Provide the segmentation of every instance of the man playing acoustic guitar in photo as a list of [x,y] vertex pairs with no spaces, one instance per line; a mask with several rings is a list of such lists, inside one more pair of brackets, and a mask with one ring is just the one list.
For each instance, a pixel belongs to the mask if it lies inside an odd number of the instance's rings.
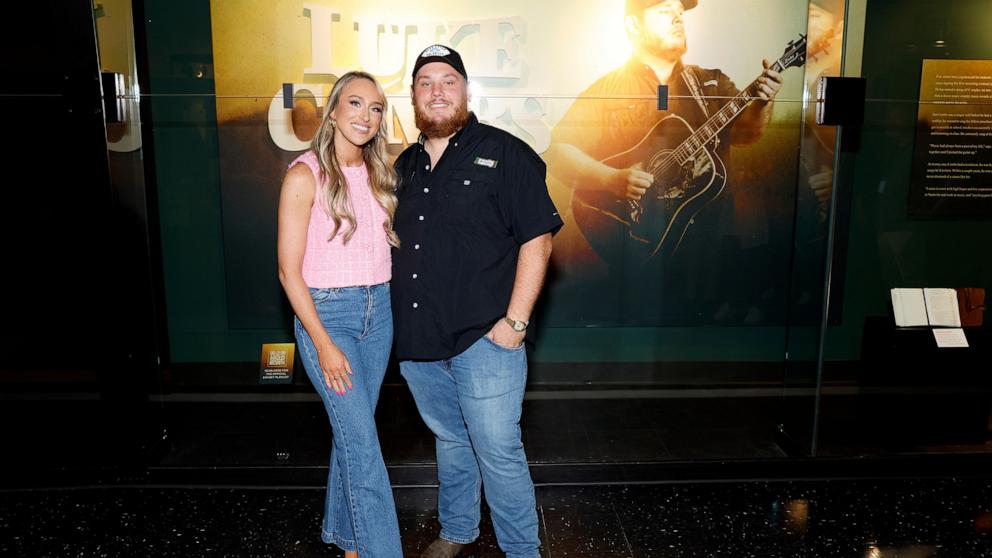
[[[552,132],[552,143],[545,155],[551,173],[573,191],[573,214],[581,232],[597,256],[607,265],[609,278],[595,286],[599,319],[632,322],[683,321],[701,312],[692,302],[720,296],[728,271],[720,271],[721,253],[728,253],[724,243],[734,235],[733,199],[725,186],[731,145],[746,145],[758,140],[772,117],[773,99],[784,83],[780,71],[789,66],[803,64],[783,59],[773,64],[763,60],[763,71],[743,94],[723,72],[682,63],[687,46],[683,14],[696,6],[698,0],[625,0],[625,27],[635,51],[627,63],[597,80],[579,96]],[[668,110],[659,110],[659,85],[668,85]]]

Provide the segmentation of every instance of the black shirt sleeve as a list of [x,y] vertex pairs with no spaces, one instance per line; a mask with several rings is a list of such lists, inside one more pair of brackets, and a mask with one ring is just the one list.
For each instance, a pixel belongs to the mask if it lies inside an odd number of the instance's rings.
[[515,159],[507,167],[504,182],[497,191],[497,203],[504,220],[519,245],[548,232],[555,233],[561,228],[563,223],[548,193],[546,182],[546,165],[530,147],[520,142],[508,148],[508,157]]

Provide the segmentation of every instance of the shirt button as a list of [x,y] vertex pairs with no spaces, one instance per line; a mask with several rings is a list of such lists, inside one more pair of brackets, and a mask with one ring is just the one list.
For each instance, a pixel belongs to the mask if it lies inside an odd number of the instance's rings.
[[456,146],[457,148],[458,144],[456,141],[454,144],[455,148]]
[[421,221],[425,220],[424,219],[424,215],[423,217],[422,215],[417,218]]
[[417,307],[418,309],[419,304],[416,302],[415,301],[412,305],[412,307],[416,309]]
[[429,188],[424,187],[426,188],[423,189],[424,193],[428,193],[429,192]]
[[430,165],[428,164],[429,165],[425,165],[425,170],[430,170]]
[[471,183],[471,181],[466,179],[463,183],[465,185],[470,185]]
[[417,279],[419,274],[416,273],[412,274],[412,276],[413,279]]
[[419,244],[415,244],[414,248],[415,250],[419,250],[420,249],[420,245]]

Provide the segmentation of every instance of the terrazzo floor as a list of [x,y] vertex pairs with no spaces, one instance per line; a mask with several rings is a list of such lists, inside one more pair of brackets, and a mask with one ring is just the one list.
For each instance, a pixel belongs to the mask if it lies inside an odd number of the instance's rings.
[[[981,479],[862,480],[698,483],[642,485],[539,486],[537,490],[543,557],[675,557],[972,558],[992,556],[992,480]],[[314,488],[242,488],[110,486],[63,489],[0,491],[0,556],[117,557],[161,556],[208,557],[340,556],[339,552],[322,544],[318,537],[323,490]],[[406,556],[417,556],[436,534],[436,488],[394,488]],[[501,556],[486,512],[480,537],[482,556]]]

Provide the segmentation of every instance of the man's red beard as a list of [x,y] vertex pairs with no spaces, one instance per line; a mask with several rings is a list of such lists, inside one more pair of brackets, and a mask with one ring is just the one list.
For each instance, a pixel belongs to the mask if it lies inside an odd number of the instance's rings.
[[420,107],[415,104],[415,123],[418,129],[428,138],[444,138],[452,135],[464,127],[469,122],[469,114],[467,101],[457,108],[455,112],[450,118],[440,121],[436,121],[429,118],[422,112]]

